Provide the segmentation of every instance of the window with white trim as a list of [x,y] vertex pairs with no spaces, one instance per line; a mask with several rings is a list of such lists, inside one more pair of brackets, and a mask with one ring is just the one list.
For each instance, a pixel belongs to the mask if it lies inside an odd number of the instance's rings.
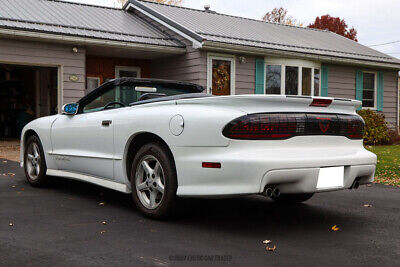
[[268,58],[264,61],[266,62],[265,71],[265,94],[276,94],[295,95],[318,96],[320,95],[320,64],[302,60],[280,59],[274,59]]
[[122,66],[116,66],[115,69],[115,74],[116,78],[127,77],[140,78],[141,76],[141,69],[140,67]]
[[376,108],[376,103],[377,81],[376,76],[378,75],[374,72],[363,72],[363,86],[362,107],[365,108]]

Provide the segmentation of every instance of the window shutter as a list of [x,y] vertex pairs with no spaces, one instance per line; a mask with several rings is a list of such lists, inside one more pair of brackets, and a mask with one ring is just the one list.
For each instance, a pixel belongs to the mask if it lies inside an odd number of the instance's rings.
[[[362,70],[357,70],[356,73],[356,100],[362,101],[363,99],[363,74]],[[361,108],[362,107],[358,108],[361,109]]]
[[321,96],[323,96],[327,97],[328,95],[328,67],[326,66],[322,66],[321,69]]
[[378,72],[377,89],[377,111],[383,111],[383,107],[384,91],[384,83],[383,74],[382,72]]
[[256,59],[256,63],[255,78],[255,94],[264,94],[264,67],[265,69],[264,59]]

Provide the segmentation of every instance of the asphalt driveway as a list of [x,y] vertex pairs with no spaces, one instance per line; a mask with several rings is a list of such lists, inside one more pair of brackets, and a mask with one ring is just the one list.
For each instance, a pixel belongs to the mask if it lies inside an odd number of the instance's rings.
[[[327,265],[348,265],[357,266],[398,265],[400,261],[400,189],[381,185],[364,186],[355,191],[344,191],[317,195],[305,204],[294,207],[280,207],[261,197],[246,197],[218,200],[186,200],[180,203],[177,217],[167,222],[153,221],[142,217],[131,204],[130,196],[84,183],[56,178],[47,188],[33,188],[28,185],[17,163],[0,159],[0,266],[26,265],[35,266],[97,266],[101,265],[116,266],[128,266],[211,265],[224,264],[253,266],[280,265],[304,266]],[[275,252],[266,251],[262,240],[272,240],[271,247],[276,246]],[[335,225],[339,227],[337,231],[330,229]]]

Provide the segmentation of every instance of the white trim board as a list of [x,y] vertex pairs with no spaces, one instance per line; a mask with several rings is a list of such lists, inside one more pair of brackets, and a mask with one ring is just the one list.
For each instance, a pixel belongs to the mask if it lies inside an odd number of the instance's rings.
[[[138,11],[157,22],[164,26],[173,31],[184,38],[192,42],[193,48],[202,48],[203,44],[203,43],[197,40],[192,37],[169,24],[139,7],[131,3],[129,3],[127,7],[124,9],[128,10],[131,8]],[[200,37],[202,37],[200,35],[194,32],[180,24],[174,21],[174,23],[175,23],[187,31],[191,33]],[[148,7],[146,7],[156,13],[161,15],[160,13],[155,11]],[[173,21],[173,20],[163,15],[162,16],[168,19],[169,20]]]

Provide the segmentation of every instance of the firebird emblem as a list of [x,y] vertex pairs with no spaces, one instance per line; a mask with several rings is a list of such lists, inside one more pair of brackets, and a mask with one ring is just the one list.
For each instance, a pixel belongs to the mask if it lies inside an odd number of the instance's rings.
[[319,122],[319,127],[323,133],[326,133],[330,126],[330,123],[331,119],[329,118],[317,118],[317,119]]

